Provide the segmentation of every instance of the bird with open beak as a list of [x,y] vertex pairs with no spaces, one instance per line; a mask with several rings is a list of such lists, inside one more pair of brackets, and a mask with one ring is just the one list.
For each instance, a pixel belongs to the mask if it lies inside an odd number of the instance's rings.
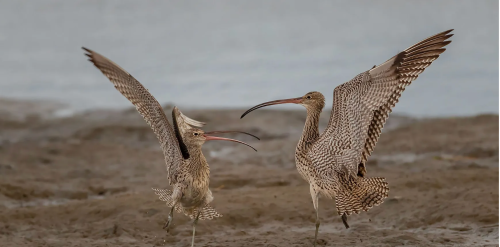
[[167,169],[167,176],[172,189],[153,189],[160,199],[165,202],[171,209],[164,227],[168,230],[172,223],[174,208],[177,212],[185,214],[193,220],[193,229],[191,246],[194,246],[196,224],[198,220],[208,220],[221,216],[210,204],[214,199],[209,188],[209,180],[210,170],[201,148],[206,141],[220,140],[240,143],[257,150],[248,144],[238,140],[214,136],[214,134],[233,133],[240,133],[252,136],[256,139],[260,138],[245,132],[237,131],[219,131],[205,132],[200,129],[205,123],[188,118],[175,106],[172,111],[172,117],[173,125],[170,124],[161,106],[143,85],[122,68],[107,58],[91,50],[83,48],[92,63],[114,84],[115,88],[131,102],[156,134],[163,152]]

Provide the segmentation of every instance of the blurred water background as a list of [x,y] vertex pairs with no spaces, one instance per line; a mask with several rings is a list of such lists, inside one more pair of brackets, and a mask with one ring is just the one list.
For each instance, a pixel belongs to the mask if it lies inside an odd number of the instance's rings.
[[[435,1],[229,1],[82,1],[47,0],[43,1],[0,1],[0,97],[15,99],[39,99],[61,102],[76,111],[98,108],[122,108],[132,106],[92,64],[85,60],[81,46],[95,50],[119,64],[145,85],[161,103],[172,102],[182,108],[222,108],[249,107],[264,101],[301,96],[310,91],[321,91],[327,98],[327,108],[331,105],[333,88],[376,64],[380,64],[400,51],[429,36],[448,29],[455,28],[453,42],[445,53],[407,89],[394,111],[417,116],[441,116],[498,113],[498,36],[498,0],[460,1],[455,0]],[[281,107],[298,108],[290,105]]]

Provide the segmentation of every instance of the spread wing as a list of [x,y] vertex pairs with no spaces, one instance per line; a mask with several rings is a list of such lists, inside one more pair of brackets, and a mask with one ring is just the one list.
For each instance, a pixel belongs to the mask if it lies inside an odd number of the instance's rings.
[[179,142],[172,127],[169,123],[161,106],[157,101],[142,84],[122,68],[107,58],[89,49],[83,48],[87,52],[86,54],[91,62],[114,84],[115,88],[131,102],[149,125],[159,140],[165,159],[170,184],[176,183],[176,173],[182,164],[183,158],[181,151],[179,147]]
[[[413,81],[435,60],[446,50],[445,46],[452,42],[447,40],[454,34],[449,34],[453,29],[432,36],[410,47],[383,63],[367,71],[360,74],[351,80],[335,88],[333,105],[330,119],[326,129],[311,149],[311,159],[316,159],[315,164],[321,164],[326,160],[331,162],[340,161],[340,165],[346,166],[350,171],[362,176],[366,173],[365,164],[374,149],[386,120],[405,88]],[[347,160],[351,162],[341,162]]]

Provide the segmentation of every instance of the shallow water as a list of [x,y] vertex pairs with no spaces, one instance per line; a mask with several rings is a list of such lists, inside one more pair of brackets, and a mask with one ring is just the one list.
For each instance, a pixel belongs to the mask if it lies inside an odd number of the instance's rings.
[[350,79],[359,73],[383,62],[398,52],[431,35],[455,27],[453,42],[448,49],[405,93],[394,111],[420,116],[464,115],[498,111],[498,1],[492,1],[363,1],[332,1],[313,4],[309,1],[219,1],[215,2],[195,1],[162,2],[112,1],[75,1],[49,0],[41,2],[0,1],[0,74],[0,97],[49,99],[66,103],[76,109],[129,107],[130,103],[119,94],[99,71],[86,61],[81,46],[96,50],[119,64],[135,76],[156,96],[160,103],[173,102],[181,107],[247,107],[272,99],[295,97],[314,90],[324,93],[330,106],[334,87]]

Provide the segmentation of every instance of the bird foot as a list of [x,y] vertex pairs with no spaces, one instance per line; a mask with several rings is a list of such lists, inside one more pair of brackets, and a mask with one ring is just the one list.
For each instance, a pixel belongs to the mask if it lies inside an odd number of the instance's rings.
[[317,239],[315,243],[315,245],[316,247],[316,244],[322,246],[327,245],[327,241],[323,239]]
[[167,221],[164,226],[163,229],[166,229],[167,232],[169,232],[169,227],[172,221],[172,217],[170,216],[169,216]]
[[349,228],[349,224],[347,222],[347,215],[344,213],[341,218],[343,222],[343,223],[347,230]]

